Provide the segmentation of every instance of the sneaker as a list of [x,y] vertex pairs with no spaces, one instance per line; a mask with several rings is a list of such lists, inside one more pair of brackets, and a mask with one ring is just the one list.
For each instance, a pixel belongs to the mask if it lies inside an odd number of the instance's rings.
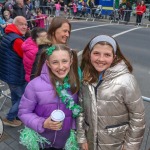
[[9,126],[13,127],[17,127],[21,125],[23,123],[20,121],[15,119],[11,121],[9,121],[9,120],[5,118],[4,120],[3,118],[3,124]]

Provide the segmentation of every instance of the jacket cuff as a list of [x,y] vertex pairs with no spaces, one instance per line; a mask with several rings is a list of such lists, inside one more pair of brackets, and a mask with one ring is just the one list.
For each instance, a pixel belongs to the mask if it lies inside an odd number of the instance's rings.
[[45,130],[45,128],[43,127],[45,119],[43,118],[41,118],[38,123],[37,130],[38,133],[43,133]]

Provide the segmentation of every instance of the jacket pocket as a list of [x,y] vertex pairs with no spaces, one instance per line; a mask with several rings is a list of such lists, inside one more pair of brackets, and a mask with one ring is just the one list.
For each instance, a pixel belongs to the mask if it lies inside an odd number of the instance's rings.
[[103,140],[105,141],[109,141],[109,144],[113,144],[118,143],[122,144],[125,140],[127,131],[129,127],[129,123],[128,122],[124,122],[120,124],[107,126],[102,134]]
[[115,125],[110,125],[105,127],[107,128],[104,129],[114,128],[122,126],[127,125],[130,123],[128,122],[123,122],[123,123]]
[[106,126],[106,128],[105,128],[108,134],[111,134],[114,135],[112,134],[117,135],[122,135],[120,134],[124,135],[126,132],[129,126],[129,122],[123,122],[123,123],[115,125]]

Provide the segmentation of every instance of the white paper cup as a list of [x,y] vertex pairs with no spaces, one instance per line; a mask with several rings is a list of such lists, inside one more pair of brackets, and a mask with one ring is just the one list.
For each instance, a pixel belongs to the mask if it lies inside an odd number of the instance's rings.
[[[59,110],[55,110],[51,113],[51,117],[50,115],[52,121],[60,122],[64,122],[63,121],[65,117],[65,115],[63,111]],[[60,130],[62,129],[61,127]]]

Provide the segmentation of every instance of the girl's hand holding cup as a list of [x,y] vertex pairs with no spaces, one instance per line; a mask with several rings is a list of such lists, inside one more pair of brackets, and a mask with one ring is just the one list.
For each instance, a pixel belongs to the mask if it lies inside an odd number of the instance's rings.
[[53,130],[61,130],[62,129],[63,121],[65,117],[65,115],[63,111],[59,110],[54,110],[51,114],[50,118],[47,118],[44,123],[44,128],[50,129]]
[[53,130],[60,130],[60,129],[62,126],[62,122],[60,122],[52,121],[51,118],[47,118],[44,123],[44,128],[45,128]]

